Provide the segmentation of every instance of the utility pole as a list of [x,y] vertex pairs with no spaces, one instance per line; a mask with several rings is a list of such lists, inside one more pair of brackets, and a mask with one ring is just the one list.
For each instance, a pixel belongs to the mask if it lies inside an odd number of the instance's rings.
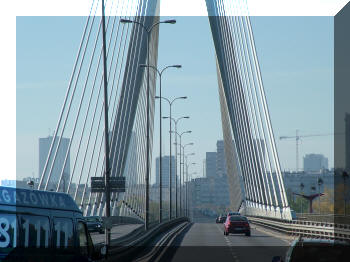
[[[109,150],[108,117],[108,102],[107,81],[107,77],[106,44],[106,40],[105,21],[105,17],[104,0],[102,0],[102,24],[103,46],[103,57],[104,77],[103,75],[104,83],[104,106],[105,128],[105,183],[105,196],[106,212],[105,212],[107,219],[110,217],[110,175]],[[110,229],[107,227],[105,230],[105,238],[107,250],[108,255],[108,250],[110,243]]]

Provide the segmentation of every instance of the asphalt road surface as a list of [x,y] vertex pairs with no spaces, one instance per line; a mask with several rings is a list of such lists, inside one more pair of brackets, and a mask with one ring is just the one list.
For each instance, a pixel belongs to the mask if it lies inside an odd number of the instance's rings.
[[242,234],[231,234],[228,236],[223,235],[223,224],[209,223],[195,223],[182,233],[178,235],[162,260],[163,261],[185,262],[186,261],[198,261],[202,262],[211,261],[219,262],[220,261],[249,262],[253,261],[255,262],[266,261],[271,262],[273,256],[280,255],[284,257],[287,250],[291,243],[292,239],[288,239],[279,234],[264,229],[251,224],[251,236],[249,237]]
[[[138,224],[128,224],[124,225],[117,225],[112,228],[111,233],[111,240],[119,238],[129,233],[135,229],[144,225]],[[105,234],[101,234],[97,232],[92,232],[91,235],[94,245],[95,244],[103,243],[105,240]]]

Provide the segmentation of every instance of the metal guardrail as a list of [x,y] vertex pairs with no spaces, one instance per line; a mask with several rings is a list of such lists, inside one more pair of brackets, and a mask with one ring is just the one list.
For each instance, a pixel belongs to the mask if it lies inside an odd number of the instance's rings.
[[319,222],[327,222],[339,224],[350,224],[350,217],[348,214],[347,216],[338,214],[326,214],[306,213],[297,213],[296,215],[298,220],[316,221]]
[[317,238],[333,239],[338,240],[350,240],[350,225],[344,224],[337,224],[325,222],[306,221],[298,220],[285,220],[271,219],[259,217],[248,216],[248,219],[254,224],[260,225],[287,234],[306,237]]
[[168,221],[162,223],[157,226],[155,226],[148,231],[141,231],[137,230],[137,235],[136,239],[131,237],[131,235],[129,235],[122,240],[124,241],[119,241],[111,246],[108,256],[109,257],[108,261],[115,261],[117,258],[120,261],[130,261],[129,259],[135,254],[144,248],[153,238],[178,224],[188,221],[188,218],[184,217],[183,218],[179,218]]

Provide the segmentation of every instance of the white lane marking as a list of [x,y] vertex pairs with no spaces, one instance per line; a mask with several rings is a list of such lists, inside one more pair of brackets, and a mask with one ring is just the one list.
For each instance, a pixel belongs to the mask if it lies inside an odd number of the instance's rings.
[[[233,244],[225,234],[224,236],[226,243],[228,246],[230,250],[231,256],[232,256],[234,260],[232,261],[236,262],[239,262],[239,260],[234,250],[233,249]],[[223,234],[223,232],[218,225],[217,223],[216,225],[220,233]]]

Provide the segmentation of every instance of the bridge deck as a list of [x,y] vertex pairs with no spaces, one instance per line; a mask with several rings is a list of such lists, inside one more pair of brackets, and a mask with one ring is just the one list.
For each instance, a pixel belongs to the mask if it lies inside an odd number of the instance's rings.
[[178,236],[175,241],[167,258],[174,262],[181,261],[235,261],[239,262],[246,261],[271,261],[273,256],[280,255],[284,257],[287,250],[292,240],[282,239],[280,235],[274,236],[271,232],[263,230],[255,225],[251,225],[251,237],[239,234],[232,234],[224,237],[222,224],[208,223],[194,223],[189,229]]

